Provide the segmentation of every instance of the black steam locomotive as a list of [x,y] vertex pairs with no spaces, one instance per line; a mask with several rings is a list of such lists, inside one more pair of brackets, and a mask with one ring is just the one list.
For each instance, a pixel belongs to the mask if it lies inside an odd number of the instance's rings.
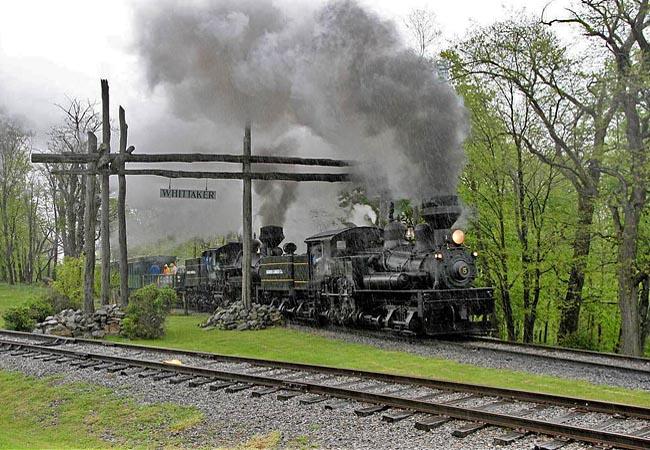
[[[296,255],[296,244],[290,243],[278,248],[284,238],[282,227],[262,226],[259,239],[254,241],[252,274],[254,294],[256,303],[274,304],[288,317],[320,324],[331,323],[346,326],[358,326],[397,331],[401,333],[435,335],[444,334],[486,332],[493,328],[494,310],[493,288],[471,288],[476,275],[476,253],[470,253],[464,245],[465,236],[463,230],[450,228],[462,212],[456,196],[441,196],[423,204],[421,214],[426,223],[418,224],[414,230],[414,242],[406,239],[406,227],[399,221],[391,220],[384,229],[372,226],[352,226],[317,234],[306,239],[307,253]],[[204,251],[199,259],[187,260],[185,273],[177,278],[177,287],[192,306],[207,310],[240,298],[242,282],[242,243],[231,243]]]

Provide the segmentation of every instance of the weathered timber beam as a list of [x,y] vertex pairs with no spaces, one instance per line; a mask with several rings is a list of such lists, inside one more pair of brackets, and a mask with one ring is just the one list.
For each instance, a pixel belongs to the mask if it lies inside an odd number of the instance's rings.
[[31,163],[86,163],[97,162],[101,158],[99,154],[76,153],[56,154],[52,154],[48,153],[44,154],[38,154],[36,153],[31,155]]
[[248,175],[249,179],[264,180],[295,181],[312,181],[337,182],[350,181],[350,175],[343,173],[339,174],[323,173],[290,173],[268,172],[252,172],[249,174],[245,174],[241,172],[204,172],[151,169],[130,170],[128,169],[123,171],[125,175],[148,175],[159,176],[167,178],[230,179],[244,179]]
[[[212,154],[191,153],[187,154],[132,154],[126,157],[124,161],[135,163],[164,162],[177,162],[181,163],[202,162],[221,162],[242,164],[244,161],[244,155]],[[249,157],[251,164],[276,164],[309,165],[339,167],[346,167],[355,164],[351,161],[339,160],[324,158],[310,158],[275,156],[268,156],[257,155]]]
[[[120,155],[126,163],[151,163],[158,162],[179,163],[208,162],[243,163],[243,155],[210,154],[190,153],[188,154],[130,154]],[[333,167],[347,167],[356,164],[352,161],[338,160],[323,158],[310,158],[275,156],[262,156],[256,155],[250,157],[250,163],[255,164],[278,164],[307,165]],[[32,163],[81,163],[96,162],[100,156],[96,155],[70,153],[64,154],[40,154],[34,153],[31,158]],[[113,153],[110,157],[112,161],[119,156]]]
[[[243,172],[206,172],[151,169],[130,170],[126,170],[112,171],[111,174],[126,175],[143,175],[158,176],[166,178],[185,178],[208,179],[223,179],[240,180],[246,178]],[[299,181],[343,182],[352,180],[350,175],[345,173],[338,174],[326,173],[289,173],[267,172],[251,172],[248,176],[252,179],[260,180]],[[73,169],[69,170],[53,170],[52,173],[56,175],[81,175],[94,174],[90,171],[81,169]]]

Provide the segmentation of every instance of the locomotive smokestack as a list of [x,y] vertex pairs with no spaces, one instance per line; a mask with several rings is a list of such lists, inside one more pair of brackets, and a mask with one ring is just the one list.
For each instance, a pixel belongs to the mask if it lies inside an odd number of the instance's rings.
[[261,227],[260,232],[259,240],[264,244],[267,249],[272,249],[277,247],[282,241],[285,237],[283,233],[283,227],[279,226],[270,225]]
[[453,224],[461,214],[462,210],[457,196],[453,195],[435,196],[427,201],[423,202],[422,206],[421,215],[433,230],[443,230],[450,229]]

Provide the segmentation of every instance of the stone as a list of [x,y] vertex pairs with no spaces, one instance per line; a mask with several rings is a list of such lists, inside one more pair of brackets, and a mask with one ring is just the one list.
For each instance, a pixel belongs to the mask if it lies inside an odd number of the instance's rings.
[[59,324],[52,326],[45,329],[45,334],[56,335],[56,336],[67,337],[72,337],[73,335],[72,331],[63,325],[62,324]]

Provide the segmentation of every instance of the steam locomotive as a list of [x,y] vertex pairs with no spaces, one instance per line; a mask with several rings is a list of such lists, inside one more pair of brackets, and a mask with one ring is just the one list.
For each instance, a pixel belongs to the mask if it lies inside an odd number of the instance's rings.
[[[297,246],[291,242],[279,247],[284,239],[283,228],[278,226],[263,226],[252,247],[253,261],[251,269],[255,303],[275,305],[289,318],[320,324],[326,323],[390,330],[405,334],[420,334],[431,335],[487,332],[493,329],[494,313],[493,289],[472,287],[476,274],[476,252],[472,253],[464,244],[465,234],[461,229],[450,229],[462,212],[457,196],[439,196],[423,204],[421,214],[425,221],[414,228],[414,241],[406,239],[407,228],[399,221],[391,220],[383,229],[372,226],[351,226],[317,234],[306,239],[307,254],[296,254]],[[184,273],[179,273],[175,282],[176,288],[194,308],[209,310],[240,298],[242,282],[242,243],[234,242],[212,249],[205,250],[199,258],[187,260]]]

